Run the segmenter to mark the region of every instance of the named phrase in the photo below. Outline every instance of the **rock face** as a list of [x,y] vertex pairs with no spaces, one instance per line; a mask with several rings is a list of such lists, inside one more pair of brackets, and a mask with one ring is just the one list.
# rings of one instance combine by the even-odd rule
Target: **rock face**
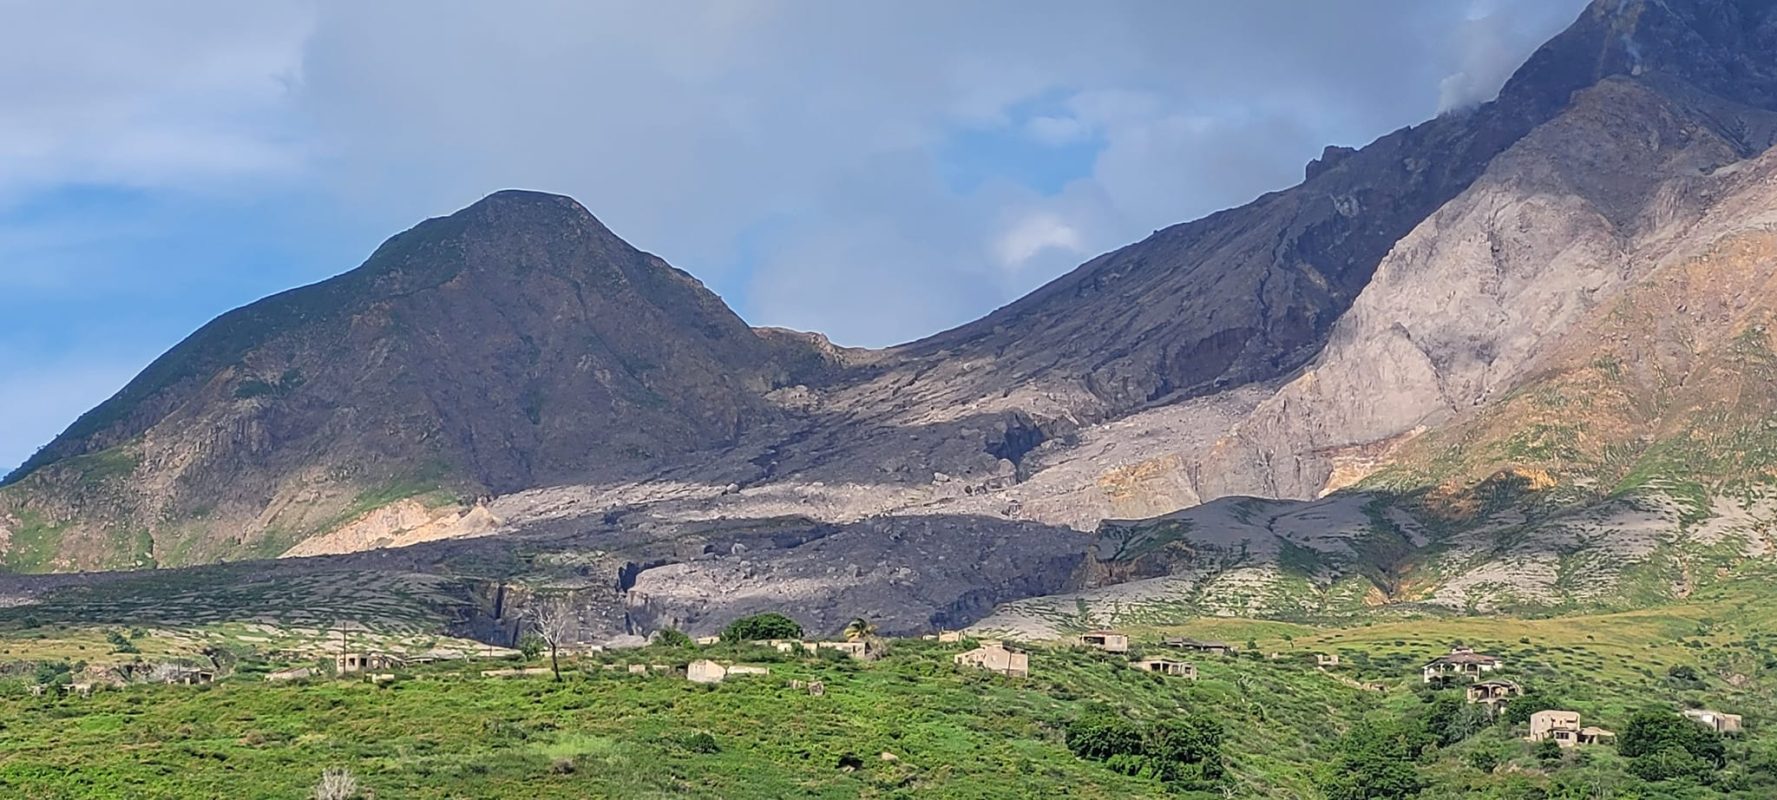
[[885,351],[838,349],[816,334],[750,329],[690,277],[628,246],[568,198],[509,191],[392,239],[357,271],[232,312],[193,335],[0,486],[0,551],[13,569],[111,568],[407,545],[416,553],[470,552],[494,562],[550,548],[552,564],[504,570],[490,611],[463,625],[508,633],[530,590],[574,591],[589,630],[628,637],[665,624],[705,630],[740,612],[792,605],[823,621],[867,614],[901,629],[968,623],[1008,599],[1064,593],[993,617],[1015,628],[1097,607],[1297,616],[1418,602],[1459,608],[1556,607],[1676,594],[1743,559],[1769,555],[1770,502],[1748,485],[1776,473],[1771,283],[1777,263],[1777,0],[1598,0],[1514,74],[1495,101],[1389,134],[1362,148],[1327,148],[1298,185],[1108,253],[977,322]]
[[151,540],[136,557],[175,564],[249,554],[275,555],[309,535],[327,532],[377,505],[413,495],[437,504],[588,476],[670,455],[722,446],[775,414],[763,397],[787,376],[776,360],[792,348],[763,340],[695,279],[624,243],[571,199],[537,193],[501,192],[449,217],[427,221],[385,243],[362,267],[326,282],[280,294],[220,317],[162,357],[112,399],[90,412],[11,476],[0,509],[61,533],[70,544],[48,543],[35,567],[89,567],[115,564],[116,553],[93,552],[94,540]]

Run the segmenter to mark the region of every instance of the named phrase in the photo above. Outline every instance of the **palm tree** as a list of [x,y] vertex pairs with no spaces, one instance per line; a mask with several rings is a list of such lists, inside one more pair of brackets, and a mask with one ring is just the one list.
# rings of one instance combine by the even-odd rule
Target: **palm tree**
[[857,617],[849,622],[843,631],[844,638],[848,641],[857,641],[875,637],[877,627],[864,617]]

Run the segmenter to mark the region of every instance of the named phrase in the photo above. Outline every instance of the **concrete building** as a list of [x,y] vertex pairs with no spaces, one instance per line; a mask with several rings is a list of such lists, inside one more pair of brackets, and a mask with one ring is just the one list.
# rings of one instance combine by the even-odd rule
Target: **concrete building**
[[720,683],[725,679],[727,672],[726,668],[714,661],[706,659],[692,661],[687,667],[687,679],[694,683]]
[[1449,654],[1427,663],[1422,669],[1423,681],[1429,683],[1458,678],[1466,678],[1470,680],[1478,680],[1482,674],[1498,670],[1503,664],[1503,660],[1497,656],[1478,653],[1467,647],[1458,646],[1451,649]]
[[1722,734],[1742,732],[1742,719],[1741,715],[1726,713],[1703,709],[1687,709],[1681,712],[1683,716]]
[[1497,679],[1478,682],[1466,688],[1467,702],[1495,706],[1503,704],[1512,698],[1523,695],[1522,687],[1511,681]]
[[1125,634],[1108,630],[1094,630],[1082,634],[1078,640],[1081,645],[1113,653],[1123,653],[1128,651],[1128,638]]
[[962,640],[962,631],[942,630],[937,635],[937,640],[941,643],[956,643]]
[[1531,715],[1528,740],[1534,742],[1552,740],[1564,748],[1585,744],[1596,744],[1615,736],[1613,732],[1598,727],[1581,727],[1579,712],[1563,710],[1542,710]]
[[1321,667],[1331,667],[1340,665],[1340,657],[1336,654],[1315,653],[1316,666]]
[[1139,670],[1173,676],[1183,677],[1193,680],[1197,679],[1197,671],[1194,665],[1188,662],[1178,661],[1161,658],[1148,658],[1130,663],[1132,667]]
[[1228,643],[1212,641],[1202,641],[1184,637],[1168,637],[1162,639],[1162,644],[1169,647],[1219,655],[1229,655],[1235,653],[1237,649]]
[[996,643],[992,645],[984,645],[976,649],[954,656],[953,660],[956,665],[983,669],[1012,677],[1029,677],[1029,654],[1009,650],[1002,645]]

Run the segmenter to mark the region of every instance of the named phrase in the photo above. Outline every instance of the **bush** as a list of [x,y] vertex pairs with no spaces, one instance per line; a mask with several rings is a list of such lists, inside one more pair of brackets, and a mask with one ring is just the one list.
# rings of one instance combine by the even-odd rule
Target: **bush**
[[521,638],[518,644],[518,649],[527,661],[534,660],[539,657],[545,646],[543,639],[536,635],[530,634]]
[[1424,785],[1415,762],[1431,741],[1431,736],[1416,724],[1396,721],[1366,721],[1355,726],[1338,744],[1338,755],[1321,784],[1328,800],[1399,800],[1416,796]]
[[341,769],[329,769],[324,771],[313,791],[313,800],[350,800],[358,796],[359,790],[356,779],[349,770]]
[[1618,738],[1618,752],[1630,760],[1630,771],[1645,780],[1653,781],[1687,778],[1702,780],[1725,763],[1725,748],[1718,734],[1674,713],[1670,709],[1655,707],[1636,712]]
[[774,639],[800,639],[803,634],[802,626],[784,615],[772,612],[738,618],[726,628],[722,634],[724,640],[730,642],[743,642]]
[[1086,715],[1069,724],[1065,732],[1066,744],[1078,757],[1101,761],[1110,769],[1128,775],[1151,778],[1183,787],[1202,787],[1220,783],[1226,775],[1221,750],[1223,733],[1218,721],[1203,715],[1192,714],[1146,726],[1105,711],[1098,711]]
[[133,643],[119,631],[112,630],[107,632],[106,636],[107,640],[113,647],[115,653],[138,653],[139,651]]
[[655,634],[653,640],[655,644],[668,647],[681,648],[694,646],[694,642],[689,635],[675,628],[668,627],[658,630]]
[[707,732],[698,732],[684,735],[680,740],[680,745],[689,752],[707,754],[715,753],[720,751],[719,745],[713,736]]

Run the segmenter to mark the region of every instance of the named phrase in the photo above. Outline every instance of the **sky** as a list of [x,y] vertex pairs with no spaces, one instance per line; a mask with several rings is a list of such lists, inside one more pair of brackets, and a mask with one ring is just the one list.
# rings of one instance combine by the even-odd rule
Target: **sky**
[[1579,14],[1585,0],[1219,0],[818,2],[814,0],[681,0],[677,2],[385,0],[139,0],[135,2],[0,0],[0,472],[15,465],[190,332],[229,308],[354,268],[387,236],[506,187],[571,194],[622,237],[699,277],[751,323],[822,331],[843,345],[882,346],[921,337],[978,317],[1111,248],[1300,181],[1304,164],[1328,144],[1361,145],[1391,130],[1490,100],[1517,64]]

